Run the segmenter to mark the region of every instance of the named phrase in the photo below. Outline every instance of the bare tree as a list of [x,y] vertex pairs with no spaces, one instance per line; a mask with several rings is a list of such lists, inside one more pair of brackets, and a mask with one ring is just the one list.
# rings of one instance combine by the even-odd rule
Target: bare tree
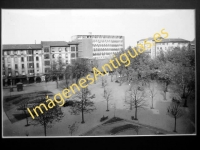
[[[33,122],[35,122],[34,126],[35,125],[42,125],[44,128],[44,134],[46,137],[47,133],[46,135],[47,131],[46,133],[47,128],[51,128],[54,122],[60,122],[64,115],[62,111],[60,106],[56,105],[55,106],[47,111],[45,111],[44,107],[40,108],[42,109],[44,113],[39,115],[39,116],[34,119]],[[37,101],[36,103],[38,104],[34,104],[33,107],[34,107],[41,103],[42,102],[46,103],[45,102],[46,98],[44,97],[40,97]]]
[[94,102],[91,101],[91,99],[95,98],[95,94],[91,95],[91,93],[88,88],[82,88],[81,91],[77,92],[76,93],[73,97],[74,101],[73,99],[74,103],[73,106],[71,108],[71,114],[79,115],[81,112],[82,116],[82,122],[80,123],[85,123],[84,118],[84,113],[89,113],[95,110],[96,109],[94,105]]
[[107,103],[107,110],[105,111],[109,111],[109,104],[108,104],[111,99],[112,99],[112,90],[108,89],[107,88],[104,94],[104,97]]
[[[128,104],[130,106],[129,109],[130,110],[132,110],[133,106],[133,97],[132,93],[131,93],[127,91],[125,91],[125,104]],[[130,90],[131,92],[131,87]]]
[[71,135],[71,137],[73,133],[77,131],[78,127],[78,126],[75,121],[73,124],[68,126],[69,130],[69,131]]
[[27,111],[27,106],[28,108],[29,101],[31,97],[30,96],[26,97],[28,96],[23,96],[21,97],[21,101],[18,105],[20,106],[18,106],[18,110],[22,110],[24,115],[26,119],[26,125],[24,126],[29,126],[30,125],[29,122],[28,118],[30,117],[30,116]]
[[144,108],[144,106],[148,106],[146,104],[145,96],[146,98],[146,96],[144,91],[140,91],[138,88],[138,86],[132,86],[131,91],[128,91],[128,96],[129,100],[126,98],[129,105],[130,105],[130,109],[132,109],[133,106],[135,109],[135,118],[133,119],[138,120],[137,116],[137,112],[139,108]]
[[103,76],[102,78],[102,86],[104,89],[104,98],[106,93],[106,88],[108,85],[107,81]]
[[180,101],[173,98],[171,105],[167,108],[167,113],[169,116],[174,118],[175,120],[174,128],[174,132],[178,132],[176,130],[176,120],[182,116],[183,114],[183,112],[180,105]]
[[156,96],[157,92],[156,92],[154,83],[149,83],[148,86],[149,91],[151,99],[151,103],[152,103],[151,109],[154,109],[153,105],[155,96]]
[[[91,67],[94,68],[94,67],[98,68],[99,64],[97,59],[95,58],[91,63]],[[96,83],[94,72],[93,71],[94,83],[95,85]]]

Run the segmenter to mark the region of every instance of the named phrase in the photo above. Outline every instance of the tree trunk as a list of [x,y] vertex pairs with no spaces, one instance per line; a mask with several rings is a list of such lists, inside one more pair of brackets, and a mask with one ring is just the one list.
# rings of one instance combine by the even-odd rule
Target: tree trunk
[[139,120],[137,118],[137,107],[135,107],[135,120]]
[[153,95],[152,98],[152,109],[154,109],[153,106]]
[[24,112],[26,119],[26,123],[28,123],[24,126],[29,126],[28,120],[28,116],[25,110]]
[[108,106],[108,99],[107,101],[107,110],[105,111],[109,111]]
[[168,82],[169,81],[165,82],[165,91],[168,92],[168,84],[169,86]]
[[176,132],[176,118],[175,116],[175,121],[174,128],[174,132]]
[[166,98],[166,91],[164,89],[164,100],[168,100]]

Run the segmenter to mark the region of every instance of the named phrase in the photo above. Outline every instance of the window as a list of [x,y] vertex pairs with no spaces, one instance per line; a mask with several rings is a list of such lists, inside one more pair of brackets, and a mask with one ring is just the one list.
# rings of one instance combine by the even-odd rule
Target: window
[[45,47],[44,50],[44,52],[49,52],[49,47]]
[[71,58],[75,58],[75,53],[71,53]]
[[55,58],[55,54],[52,54],[52,58]]
[[49,59],[49,54],[45,54],[44,57],[44,59]]
[[18,76],[18,71],[17,72],[16,70],[15,75]]
[[34,64],[33,63],[29,63],[28,66],[28,68],[34,68]]
[[22,64],[22,69],[24,69],[24,64]]
[[5,68],[5,64],[3,64],[3,71]]
[[21,62],[24,62],[24,57],[21,57]]
[[27,59],[27,61],[33,61],[33,56],[28,56]]
[[14,54],[17,55],[18,53],[18,51],[14,51]]
[[48,73],[50,70],[50,68],[45,68],[45,73]]
[[25,54],[23,52],[23,51],[20,51],[21,55]]
[[7,59],[8,64],[9,62],[10,64],[11,59],[9,56]]
[[25,71],[22,71],[22,75],[25,75]]
[[50,66],[50,61],[45,61],[45,66]]
[[16,56],[14,59],[15,64],[16,63],[18,62],[18,58]]
[[67,53],[68,50],[66,46],[65,50]]
[[28,72],[31,76],[34,72],[34,70],[28,70]]
[[37,68],[39,68],[39,63],[36,64]]
[[11,68],[11,64],[8,64],[8,68]]
[[59,52],[61,52],[61,50],[63,49],[59,48]]
[[18,65],[16,63],[15,65],[15,69],[18,69]]
[[36,61],[39,61],[39,57],[36,57]]
[[71,51],[75,51],[75,47],[71,47]]
[[66,60],[66,64],[68,64],[68,60]]
[[27,53],[28,54],[32,54],[32,50],[28,50]]
[[7,55],[10,55],[10,51],[7,51]]

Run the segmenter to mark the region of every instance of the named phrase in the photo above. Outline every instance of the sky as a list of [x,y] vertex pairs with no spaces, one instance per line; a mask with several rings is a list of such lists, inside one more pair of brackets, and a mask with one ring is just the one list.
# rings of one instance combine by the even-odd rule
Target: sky
[[161,33],[161,29],[165,29],[165,32],[168,32],[169,36],[168,38],[180,38],[191,41],[195,38],[195,10],[189,9],[158,9],[154,10],[140,9],[2,9],[2,33],[2,44],[36,44],[40,44],[41,41],[71,41],[71,36],[76,35],[87,35],[90,31],[94,35],[120,35],[125,37],[125,49],[129,46],[136,46],[137,42],[141,39],[145,39],[149,37],[153,37],[154,33]]

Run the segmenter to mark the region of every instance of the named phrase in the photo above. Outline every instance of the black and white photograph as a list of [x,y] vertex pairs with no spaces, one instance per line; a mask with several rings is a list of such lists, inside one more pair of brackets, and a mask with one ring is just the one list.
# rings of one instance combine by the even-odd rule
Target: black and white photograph
[[37,137],[41,138],[54,137],[119,137],[159,136],[196,135],[196,44],[195,9],[56,9],[1,9],[1,97],[2,123],[2,138],[26,138]]

